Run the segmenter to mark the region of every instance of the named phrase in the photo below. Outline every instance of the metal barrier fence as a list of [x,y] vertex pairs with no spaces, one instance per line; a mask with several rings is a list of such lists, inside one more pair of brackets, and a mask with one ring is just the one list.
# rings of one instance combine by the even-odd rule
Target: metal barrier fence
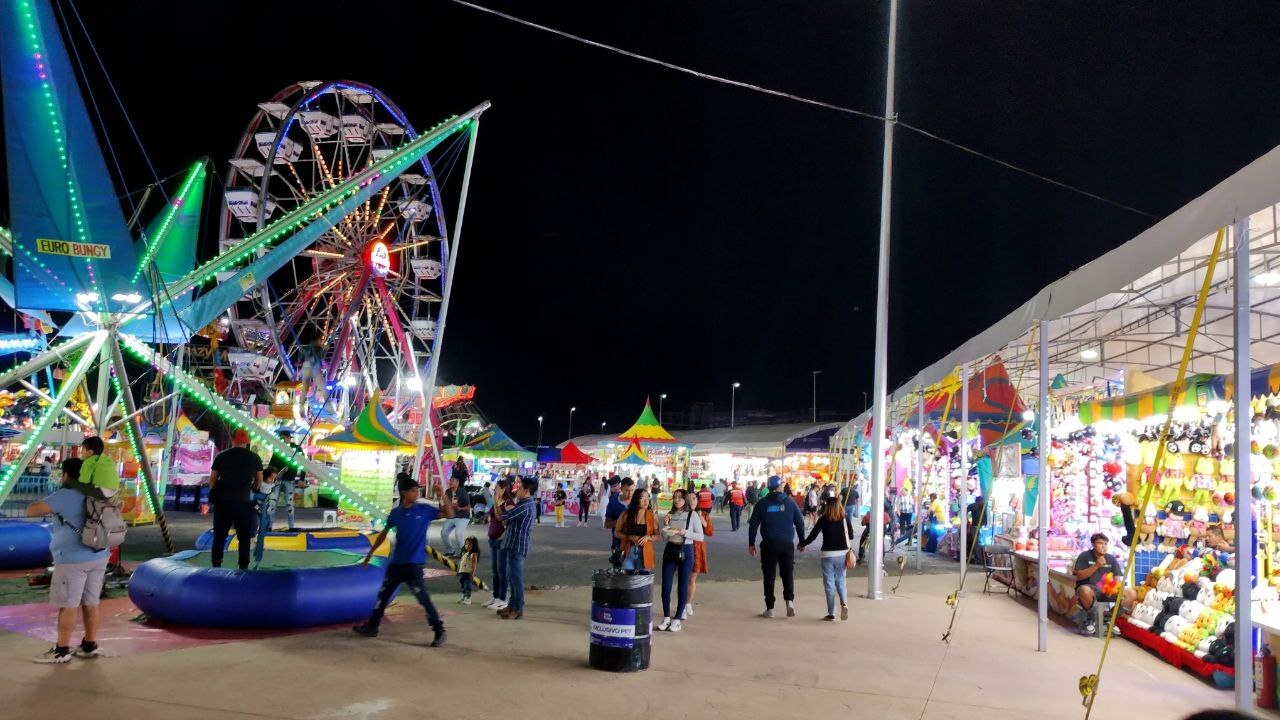
[[0,516],[5,518],[24,517],[27,505],[42,499],[58,487],[59,479],[51,475],[20,475],[13,489],[0,507]]

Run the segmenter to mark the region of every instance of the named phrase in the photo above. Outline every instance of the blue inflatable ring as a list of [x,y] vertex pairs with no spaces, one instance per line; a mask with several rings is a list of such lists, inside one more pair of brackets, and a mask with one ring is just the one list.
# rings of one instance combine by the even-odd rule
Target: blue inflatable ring
[[[372,538],[370,534],[342,528],[324,528],[322,529],[300,529],[281,531],[273,531],[266,533],[264,547],[268,550],[313,551],[320,550],[341,550],[365,554],[372,545]],[[197,539],[194,546],[198,550],[207,550],[212,548],[213,531],[210,529],[201,534]],[[233,533],[228,536],[224,549],[233,549],[232,544],[238,541]],[[378,550],[377,555],[384,556],[389,555],[389,543]]]
[[47,524],[39,521],[20,519],[0,519],[0,570],[41,568],[49,566],[52,562],[50,547],[52,536]]
[[185,551],[169,557],[149,560],[135,570],[129,583],[129,596],[135,606],[153,618],[181,625],[224,628],[301,628],[357,621],[367,618],[375,603],[384,573],[378,558],[369,566],[360,566],[361,554],[330,550],[321,552],[332,557],[333,564],[327,566],[241,571],[237,569],[203,567],[187,562],[207,552]]

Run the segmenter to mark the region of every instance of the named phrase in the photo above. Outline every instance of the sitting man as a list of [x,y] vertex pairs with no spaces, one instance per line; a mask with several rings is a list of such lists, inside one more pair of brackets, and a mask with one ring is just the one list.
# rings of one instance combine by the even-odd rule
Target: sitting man
[[[1117,602],[1116,595],[1104,595],[1099,587],[1107,573],[1112,573],[1115,578],[1120,579],[1124,577],[1121,565],[1115,557],[1107,552],[1109,540],[1103,533],[1095,533],[1091,538],[1092,548],[1080,554],[1073,565],[1073,573],[1076,579],[1076,593],[1074,602],[1079,604],[1080,608],[1073,616],[1073,620],[1087,635],[1096,633],[1093,610],[1095,601]],[[1132,588],[1125,587],[1122,593],[1121,605],[1127,607],[1133,605],[1136,595]]]

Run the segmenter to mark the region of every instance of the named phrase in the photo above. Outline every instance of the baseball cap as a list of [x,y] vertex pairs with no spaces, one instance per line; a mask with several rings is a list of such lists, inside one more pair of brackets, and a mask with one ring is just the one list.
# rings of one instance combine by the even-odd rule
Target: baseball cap
[[782,486],[782,478],[778,475],[774,475],[769,477],[767,481],[767,485],[769,489],[776,489]]
[[242,428],[240,429],[236,429],[233,434],[232,439],[233,444],[239,445],[248,444],[250,441],[250,436],[247,430]]

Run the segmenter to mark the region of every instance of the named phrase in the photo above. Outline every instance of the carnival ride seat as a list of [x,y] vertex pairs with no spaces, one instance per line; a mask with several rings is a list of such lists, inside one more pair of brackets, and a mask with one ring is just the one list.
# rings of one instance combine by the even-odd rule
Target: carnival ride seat
[[[983,569],[985,574],[983,593],[990,594],[990,584],[995,573],[1000,572],[1007,573],[1012,579],[1013,568],[1013,548],[1005,544],[988,544],[982,546]],[[1015,592],[1014,586],[1011,581],[1006,588],[1006,592]]]

